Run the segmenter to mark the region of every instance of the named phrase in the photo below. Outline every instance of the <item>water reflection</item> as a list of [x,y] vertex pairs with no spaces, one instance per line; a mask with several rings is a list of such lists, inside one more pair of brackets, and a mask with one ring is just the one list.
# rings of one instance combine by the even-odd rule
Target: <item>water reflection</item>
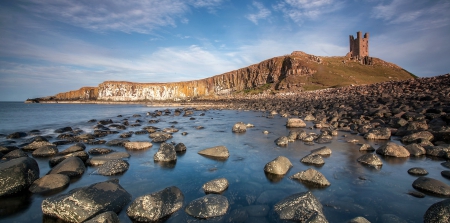
[[18,214],[23,211],[27,209],[31,204],[33,201],[32,195],[29,191],[24,191],[12,196],[1,197],[0,202],[0,217],[4,217],[9,216],[16,214]]
[[177,161],[175,160],[176,161],[162,162],[154,161],[157,165],[164,169],[166,169],[171,170],[175,168]]
[[270,182],[273,183],[278,183],[283,179],[285,175],[281,175],[265,172],[266,179]]

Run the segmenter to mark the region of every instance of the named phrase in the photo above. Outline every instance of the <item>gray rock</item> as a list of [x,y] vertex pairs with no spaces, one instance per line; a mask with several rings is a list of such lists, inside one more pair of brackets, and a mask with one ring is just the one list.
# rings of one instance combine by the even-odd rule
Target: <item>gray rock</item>
[[331,155],[332,151],[331,149],[325,146],[319,148],[312,150],[311,149],[311,154],[325,156]]
[[180,131],[178,129],[170,127],[171,128],[165,128],[161,131],[168,133],[174,133]]
[[64,188],[68,186],[70,182],[70,178],[68,176],[61,174],[50,174],[42,177],[34,181],[33,184],[29,187],[29,191],[33,193],[45,193]]
[[172,138],[173,136],[171,134],[163,132],[155,132],[148,135],[150,136],[148,137],[152,138],[152,142],[159,143],[164,142]]
[[327,180],[323,174],[316,170],[311,168],[310,168],[305,171],[301,171],[297,173],[290,177],[292,179],[300,180],[300,181],[316,185],[321,187],[325,187],[330,185],[330,182]]
[[264,170],[267,174],[268,173],[279,175],[283,175],[287,173],[289,169],[293,166],[289,159],[283,156],[278,156],[277,158],[271,161],[265,165]]
[[428,208],[424,216],[424,223],[430,223],[445,222],[449,222],[450,210],[450,199],[445,199],[445,200],[435,203]]
[[126,190],[119,185],[118,180],[107,181],[93,184],[89,186],[72,190],[68,193],[55,196],[44,199],[41,205],[42,210],[45,215],[52,216],[68,222],[82,222],[104,212],[111,211],[117,213],[121,211],[124,206],[130,202],[131,196]]
[[57,156],[53,157],[49,160],[49,164],[52,168],[53,167],[57,165],[64,160],[70,157],[76,157],[80,158],[83,162],[85,162],[89,159],[89,155],[84,151],[77,151],[79,152],[75,152],[67,154],[62,156]]
[[62,127],[64,128],[59,128],[54,131],[56,133],[61,133],[73,131],[74,130],[70,127]]
[[49,146],[44,146],[40,148],[33,151],[32,156],[35,157],[49,157],[57,154],[58,152],[58,150],[56,146],[54,145],[47,145]]
[[95,166],[102,165],[105,163],[110,160],[119,159],[129,158],[130,156],[130,154],[126,152],[113,152],[115,153],[110,153],[105,155],[93,157],[89,158],[86,162],[87,165],[91,166]]
[[172,144],[164,143],[163,142],[160,146],[159,150],[154,154],[154,161],[159,162],[165,162],[176,161],[177,159],[175,148]]
[[382,128],[378,128],[370,129],[364,136],[365,139],[376,140],[386,140],[390,139],[391,135],[391,132],[389,128],[384,127]]
[[69,157],[51,169],[49,173],[47,174],[63,174],[68,176],[69,177],[74,177],[82,175],[85,171],[86,168],[83,162],[80,158],[76,157]]
[[408,171],[409,174],[416,175],[427,175],[428,173],[425,169],[417,167],[413,167],[415,168],[410,168]]
[[360,148],[359,147],[359,151],[375,151],[375,149],[369,144],[362,144]]
[[308,154],[307,156],[303,157],[300,161],[300,162],[308,164],[318,165],[322,165],[325,164],[325,163],[321,155],[315,154]]
[[401,142],[407,144],[413,143],[418,141],[420,139],[429,140],[427,141],[432,141],[434,138],[433,134],[428,131],[422,131],[420,132],[414,133],[403,137],[401,138]]
[[88,153],[92,155],[101,155],[110,153],[114,151],[114,150],[107,148],[93,148],[89,150]]
[[97,173],[101,175],[108,176],[110,176],[122,173],[128,170],[129,166],[129,163],[123,160],[119,159],[114,159],[116,160],[110,160],[105,163],[98,168]]
[[139,197],[135,199],[127,209],[127,215],[132,219],[136,221],[144,222],[157,221],[173,214],[183,206],[184,196],[178,187],[172,186],[157,192]]
[[371,166],[378,168],[380,168],[383,164],[381,160],[377,155],[373,154],[365,154],[363,155],[357,159],[358,162]]
[[323,214],[322,205],[314,195],[309,191],[291,195],[285,198],[274,205],[274,210],[278,215],[280,219],[284,220],[288,220],[300,222],[310,222],[323,223],[328,222]]
[[0,197],[5,195],[9,195],[17,193],[22,191],[28,188],[35,180],[39,178],[39,167],[37,163],[34,159],[27,157],[20,157],[6,162],[0,163]]
[[5,138],[10,139],[15,139],[19,138],[26,137],[28,134],[24,132],[15,132],[10,134]]
[[218,178],[220,179],[215,179],[208,182],[203,185],[202,188],[203,189],[205,193],[214,193],[219,194],[226,190],[228,188],[229,184],[228,180],[225,178]]
[[229,157],[229,153],[228,149],[224,146],[218,146],[210,148],[209,148],[199,151],[198,154],[199,154],[212,157],[223,158],[227,158]]
[[80,151],[84,151],[86,148],[86,146],[82,143],[75,143],[77,144],[73,145],[66,149],[58,153],[61,155],[69,154],[72,153]]
[[245,123],[241,122],[238,122],[234,124],[232,128],[232,132],[239,133],[247,132],[246,131],[247,127]]
[[201,218],[208,218],[220,216],[225,215],[228,209],[229,205],[227,198],[221,195],[213,194],[209,194],[207,195],[192,201],[186,206],[185,211],[188,214],[194,217]]
[[3,160],[9,160],[18,158],[23,157],[28,157],[28,154],[23,151],[20,149],[16,149],[14,150],[10,152],[9,152],[2,157]]
[[371,222],[366,219],[367,218],[361,217],[356,217],[348,221],[348,223],[369,223]]
[[186,151],[187,148],[186,147],[183,143],[178,143],[175,147],[175,151],[178,152],[182,152]]
[[153,144],[149,142],[139,142],[135,141],[137,142],[125,142],[124,145],[125,149],[132,150],[142,150],[150,148],[154,145]]
[[313,115],[309,114],[303,119],[306,121],[314,121],[316,119]]
[[25,151],[32,151],[36,150],[45,146],[55,146],[54,144],[46,141],[34,141],[36,142],[32,142],[32,143],[27,145],[22,148]]
[[275,140],[275,144],[278,146],[287,146],[289,142],[289,138],[285,136],[282,136],[280,137]]
[[410,155],[409,151],[404,148],[404,147],[393,142],[388,142],[388,143],[384,145],[379,147],[376,151],[376,153],[382,155],[386,156],[401,157],[409,157]]
[[306,123],[302,120],[299,118],[290,118],[287,120],[286,127],[293,128],[302,128],[306,127]]
[[97,215],[91,219],[87,221],[83,222],[86,223],[120,223],[120,220],[115,212],[111,211],[107,211]]
[[438,180],[431,178],[421,176],[414,181],[412,185],[415,189],[426,192],[434,193],[434,194],[446,196],[450,196],[450,186]]
[[124,146],[125,143],[130,141],[126,139],[114,139],[112,140],[111,140],[107,142],[106,141],[106,145],[111,146]]
[[441,157],[444,157],[449,151],[450,153],[450,144],[442,144],[444,145],[435,146],[431,146],[425,147],[426,151],[426,155]]
[[410,154],[410,156],[418,156],[425,155],[426,153],[426,152],[425,148],[424,148],[418,144],[414,143],[404,146],[408,151]]

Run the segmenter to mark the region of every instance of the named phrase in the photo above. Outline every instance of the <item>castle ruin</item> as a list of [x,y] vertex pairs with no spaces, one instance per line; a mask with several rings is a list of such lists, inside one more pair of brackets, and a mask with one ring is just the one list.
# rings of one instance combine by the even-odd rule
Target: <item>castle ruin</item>
[[355,39],[353,35],[349,35],[349,40],[350,52],[347,54],[350,59],[357,60],[366,65],[371,65],[372,63],[372,59],[369,55],[369,49],[368,51],[369,45],[369,33],[365,33],[363,37],[361,31],[357,31],[357,38]]

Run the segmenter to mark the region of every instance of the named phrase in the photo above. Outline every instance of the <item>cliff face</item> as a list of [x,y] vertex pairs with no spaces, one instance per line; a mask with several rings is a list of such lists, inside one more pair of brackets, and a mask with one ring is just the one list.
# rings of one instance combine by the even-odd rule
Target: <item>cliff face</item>
[[59,100],[96,100],[98,96],[98,88],[96,87],[83,87],[78,90],[71,91],[62,93],[59,93],[53,97],[56,99]]

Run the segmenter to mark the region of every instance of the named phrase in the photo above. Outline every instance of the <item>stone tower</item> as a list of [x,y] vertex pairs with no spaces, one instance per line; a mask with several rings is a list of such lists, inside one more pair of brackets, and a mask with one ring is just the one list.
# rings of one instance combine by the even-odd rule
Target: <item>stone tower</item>
[[368,58],[369,54],[368,48],[369,38],[369,33],[365,33],[363,38],[361,31],[358,31],[356,40],[353,35],[349,35],[350,47],[350,57],[353,58],[358,59],[362,59],[367,56]]

